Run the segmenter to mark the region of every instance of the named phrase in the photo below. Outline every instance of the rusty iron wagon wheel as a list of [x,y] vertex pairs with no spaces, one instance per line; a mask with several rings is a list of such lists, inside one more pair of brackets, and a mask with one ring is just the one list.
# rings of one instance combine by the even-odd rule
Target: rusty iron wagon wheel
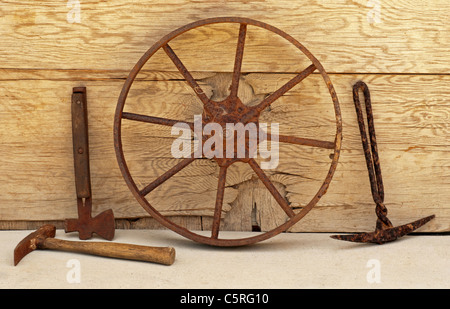
[[[186,25],[164,36],[149,49],[140,59],[133,68],[126,79],[119,97],[114,120],[114,145],[119,166],[126,183],[136,199],[149,214],[164,226],[183,236],[197,242],[217,246],[238,246],[251,244],[268,239],[285,231],[304,217],[317,203],[326,192],[337,166],[340,152],[342,136],[342,122],[338,98],[329,77],[320,63],[304,46],[291,36],[275,27],[265,23],[246,18],[228,17],[221,17],[201,20]],[[329,170],[320,188],[309,202],[297,212],[292,209],[288,202],[279,192],[271,181],[247,150],[245,157],[223,158],[213,157],[219,167],[219,172],[217,190],[211,234],[207,236],[202,233],[191,231],[172,222],[169,217],[164,216],[148,202],[145,196],[196,159],[194,155],[184,159],[143,188],[139,189],[129,171],[123,152],[121,126],[123,119],[148,123],[171,126],[178,122],[177,120],[124,112],[124,106],[131,86],[136,76],[147,61],[160,49],[164,50],[167,55],[175,65],[195,94],[203,104],[202,125],[206,125],[213,120],[223,126],[226,123],[241,124],[255,123],[257,126],[260,113],[281,96],[312,73],[317,70],[324,81],[331,96],[336,120],[336,133],[333,141],[327,141],[290,136],[278,135],[279,143],[288,143],[330,149],[334,150]],[[311,61],[311,65],[302,71],[277,90],[265,98],[259,103],[251,107],[243,104],[237,95],[247,29],[248,25],[261,28],[274,33],[295,46]],[[170,46],[169,42],[176,37],[192,29],[208,25],[222,23],[239,23],[239,33],[237,33],[237,44],[229,96],[221,102],[217,102],[210,100]],[[288,217],[286,222],[269,231],[257,233],[253,236],[234,239],[219,237],[220,224],[227,169],[232,164],[236,162],[243,162],[249,165],[271,194]]]

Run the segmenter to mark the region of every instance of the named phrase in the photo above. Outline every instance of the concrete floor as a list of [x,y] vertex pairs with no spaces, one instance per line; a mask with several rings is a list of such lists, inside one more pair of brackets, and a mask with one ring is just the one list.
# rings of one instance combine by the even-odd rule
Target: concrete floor
[[[329,234],[301,233],[294,234],[288,233],[279,235],[265,241],[251,246],[234,248],[223,248],[211,247],[195,243],[169,230],[117,230],[114,242],[129,243],[152,246],[173,246],[176,251],[176,259],[174,265],[168,266],[145,262],[131,261],[49,250],[38,250],[27,255],[17,266],[13,266],[13,251],[18,242],[32,231],[0,231],[0,288],[27,289],[40,288],[49,289],[122,288],[177,289],[260,289],[353,288],[365,289],[384,288],[450,288],[450,236],[406,236],[395,242],[382,245],[357,244],[330,239]],[[57,230],[56,238],[78,241],[77,233],[65,234],[63,230]],[[228,232],[221,232],[222,237],[248,237],[250,233]],[[98,238],[94,238],[90,241],[103,241]]]

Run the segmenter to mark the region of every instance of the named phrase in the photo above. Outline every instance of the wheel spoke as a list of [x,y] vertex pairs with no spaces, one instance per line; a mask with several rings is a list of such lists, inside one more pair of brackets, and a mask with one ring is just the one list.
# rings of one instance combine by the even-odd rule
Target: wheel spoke
[[312,64],[304,70],[289,81],[277,90],[267,97],[255,107],[255,111],[259,113],[284,94],[307,77],[313,72],[317,69],[316,68],[314,64]]
[[287,202],[281,195],[273,184],[267,176],[259,166],[254,159],[250,159],[248,163],[269,191],[273,196],[278,203],[288,216],[292,218],[295,214]]
[[122,115],[122,118],[125,119],[143,122],[156,124],[168,126],[173,126],[178,123],[184,123],[188,124],[191,129],[193,129],[195,125],[191,122],[180,121],[166,118],[155,117],[151,116],[144,115],[124,112]]
[[166,53],[175,65],[181,74],[183,75],[187,82],[205,106],[209,101],[209,99],[190,73],[175,53],[172,49],[168,44],[164,44],[163,48]]
[[246,36],[247,26],[246,24],[240,24],[240,27],[238,41],[236,50],[235,61],[232,80],[230,88],[230,97],[235,98],[237,97],[238,90],[239,84],[239,80],[240,76],[243,57],[244,48],[245,40]]
[[212,227],[212,231],[211,238],[217,239],[218,237],[219,232],[221,215],[223,203],[224,193],[226,181],[226,177],[227,167],[225,166],[221,166],[219,172],[218,181],[218,185],[216,199],[215,208]]
[[303,138],[291,136],[279,135],[278,136],[270,134],[271,133],[266,133],[267,135],[266,140],[271,140],[273,136],[273,138],[278,139],[279,142],[294,144],[301,145],[316,147],[328,149],[334,149],[335,147],[335,143],[333,142],[319,140],[313,139]]
[[192,153],[190,157],[183,160],[160,176],[155,180],[151,183],[149,184],[139,192],[141,196],[145,196],[155,189],[157,187],[173,176],[191,163],[195,160],[194,154]]

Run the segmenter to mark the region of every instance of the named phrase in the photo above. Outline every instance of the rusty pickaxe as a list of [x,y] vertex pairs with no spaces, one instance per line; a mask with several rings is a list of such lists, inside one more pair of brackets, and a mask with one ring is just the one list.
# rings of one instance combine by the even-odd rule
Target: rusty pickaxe
[[[370,181],[372,196],[376,206],[376,216],[377,214],[376,228],[374,232],[345,235],[334,235],[330,237],[335,239],[356,242],[376,243],[381,244],[395,240],[417,229],[433,219],[436,215],[432,215],[407,224],[395,227],[387,217],[387,209],[384,203],[384,191],[376,139],[372,109],[369,88],[364,82],[360,81],[353,86],[353,99],[356,111],[363,148]],[[366,110],[367,122],[370,139],[370,147],[365,128],[365,124],[359,96],[359,90],[363,91]]]
[[166,265],[172,265],[175,260],[175,249],[172,247],[153,247],[122,243],[81,241],[69,241],[54,238],[56,233],[56,227],[52,225],[45,225],[24,238],[16,247],[14,251],[14,264],[15,266],[29,253],[37,249],[47,249],[72,252],[83,253],[87,254],[107,257],[124,259],[151,262]]
[[72,125],[73,149],[75,176],[75,182],[77,198],[78,219],[65,219],[65,232],[71,232],[78,231],[80,239],[85,240],[91,238],[94,233],[108,240],[113,240],[115,231],[115,223],[113,211],[109,209],[92,218],[92,203],[90,174],[88,128],[86,87],[73,87],[71,108],[72,114]]

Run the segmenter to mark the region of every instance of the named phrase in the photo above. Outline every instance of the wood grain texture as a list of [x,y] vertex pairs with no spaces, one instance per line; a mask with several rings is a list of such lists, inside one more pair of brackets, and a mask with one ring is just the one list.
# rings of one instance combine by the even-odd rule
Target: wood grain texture
[[[163,36],[177,28],[200,19],[221,16],[235,16],[251,18],[276,26],[303,43],[322,63],[331,73],[449,73],[449,62],[445,55],[450,48],[448,17],[450,13],[450,3],[446,0],[436,0],[425,2],[412,0],[396,1],[382,1],[379,11],[379,20],[372,20],[374,8],[366,0],[344,1],[287,1],[283,0],[239,1],[206,0],[196,1],[181,0],[153,1],[142,3],[121,0],[80,2],[79,24],[68,15],[74,7],[67,7],[67,1],[14,1],[1,2],[0,34],[2,38],[2,68],[129,70],[147,49]],[[237,28],[226,28],[211,36],[208,30],[202,29],[178,42],[177,49],[183,46],[188,67],[193,70],[214,72],[231,69],[233,64],[225,65],[224,58],[229,56],[237,37]],[[255,39],[250,42],[244,56],[244,71],[280,72],[298,70],[298,59],[285,44],[250,28],[249,36]],[[200,53],[193,42],[209,46],[208,53]],[[262,46],[269,40],[270,44],[261,51]]]
[[[350,89],[355,80],[364,79],[371,89],[381,161],[386,191],[386,201],[392,221],[404,222],[434,212],[438,218],[422,229],[432,231],[448,231],[449,165],[448,160],[449,76],[367,75],[330,75],[340,99],[345,128],[341,159],[329,190],[309,215],[292,229],[296,231],[354,231],[370,228],[374,215],[369,186]],[[0,105],[3,128],[1,132],[2,148],[1,180],[3,192],[0,217],[4,220],[59,220],[76,215],[72,154],[70,112],[70,96],[74,80],[29,80],[22,74],[22,78],[2,81],[0,92],[11,103]],[[78,84],[87,87],[91,153],[91,169],[94,213],[112,208],[117,218],[136,218],[148,216],[128,191],[117,167],[112,140],[112,123],[117,95],[122,85],[122,80],[88,80]],[[301,137],[332,138],[334,133],[333,114],[331,100],[325,95],[319,75],[313,75],[277,101],[263,116],[269,122],[279,121],[282,132]],[[192,215],[211,216],[213,212],[218,166],[209,160],[196,160],[192,165],[179,173],[163,186],[150,194],[149,199],[166,215]],[[283,191],[293,206],[300,207],[309,201],[320,185],[328,169],[330,151],[303,146],[280,145],[280,165],[273,171],[267,171],[268,175]],[[130,121],[124,125],[124,148],[131,172],[139,186],[144,186],[178,162],[170,155],[170,146],[173,138],[168,127]],[[198,104],[189,87],[182,81],[163,79],[138,80],[130,99],[130,111],[134,105],[150,115],[194,115]],[[268,205],[276,205],[270,196],[264,197],[263,189],[250,188],[245,184],[255,178],[252,170],[246,164],[236,164],[229,168],[225,195],[224,222],[230,221],[225,214],[264,212]],[[249,98],[273,91],[273,87],[288,79],[290,75],[254,73],[243,76],[242,98]],[[217,87],[216,95],[220,95],[220,87],[214,84],[225,76],[202,78],[203,86]],[[254,211],[254,203],[238,202],[244,198],[270,202],[260,203]],[[246,190],[258,190],[259,194],[245,195]],[[235,227],[236,222],[224,224],[227,228]],[[249,84],[253,91],[244,94]],[[161,96],[164,104],[158,104]],[[202,226],[208,226],[206,218]],[[263,227],[265,222],[256,222]]]
[[[437,218],[419,230],[425,232],[450,232],[450,148],[449,118],[450,114],[450,26],[447,19],[450,14],[450,4],[447,0],[419,1],[382,1],[377,17],[370,1],[294,1],[198,1],[176,0],[140,3],[121,0],[80,2],[80,22],[71,23],[68,19],[69,8],[66,1],[13,1],[0,3],[0,26],[2,58],[0,65],[0,154],[0,229],[31,228],[43,222],[57,223],[77,215],[72,153],[70,98],[73,87],[87,86],[93,201],[93,214],[112,208],[119,228],[162,228],[139,205],[126,186],[118,168],[114,150],[112,126],[117,99],[129,71],[146,50],[164,35],[187,23],[210,17],[233,16],[252,18],[275,26],[293,36],[314,54],[328,72],[339,97],[344,129],[341,156],[328,192],[302,221],[291,228],[292,232],[352,232],[373,230],[376,219],[351,94],[352,85],[359,80],[365,81],[371,90],[375,123],[389,217],[395,225],[403,224],[434,213]],[[310,64],[309,60],[280,38],[262,29],[248,27],[238,95],[246,105],[255,105]],[[172,41],[171,46],[210,98],[220,100],[228,95],[239,24],[207,26],[190,31]],[[135,80],[127,100],[125,111],[185,121],[202,112],[202,105],[165,53],[159,50],[144,67]],[[197,160],[147,196],[149,201],[178,224],[195,229],[211,229],[217,185],[218,166],[210,160]],[[332,141],[335,133],[334,114],[328,91],[319,74],[312,74],[270,106],[261,116],[261,122],[279,123],[281,134]],[[221,229],[236,230],[269,229],[285,219],[285,215],[261,183],[256,180],[253,170],[245,164],[235,164],[228,169]],[[282,144],[280,148],[280,162],[276,169],[266,172],[297,212],[309,201],[320,186],[329,167],[331,150]],[[168,127],[124,120],[124,152],[134,179],[141,189],[180,161],[169,153],[174,137]]]

